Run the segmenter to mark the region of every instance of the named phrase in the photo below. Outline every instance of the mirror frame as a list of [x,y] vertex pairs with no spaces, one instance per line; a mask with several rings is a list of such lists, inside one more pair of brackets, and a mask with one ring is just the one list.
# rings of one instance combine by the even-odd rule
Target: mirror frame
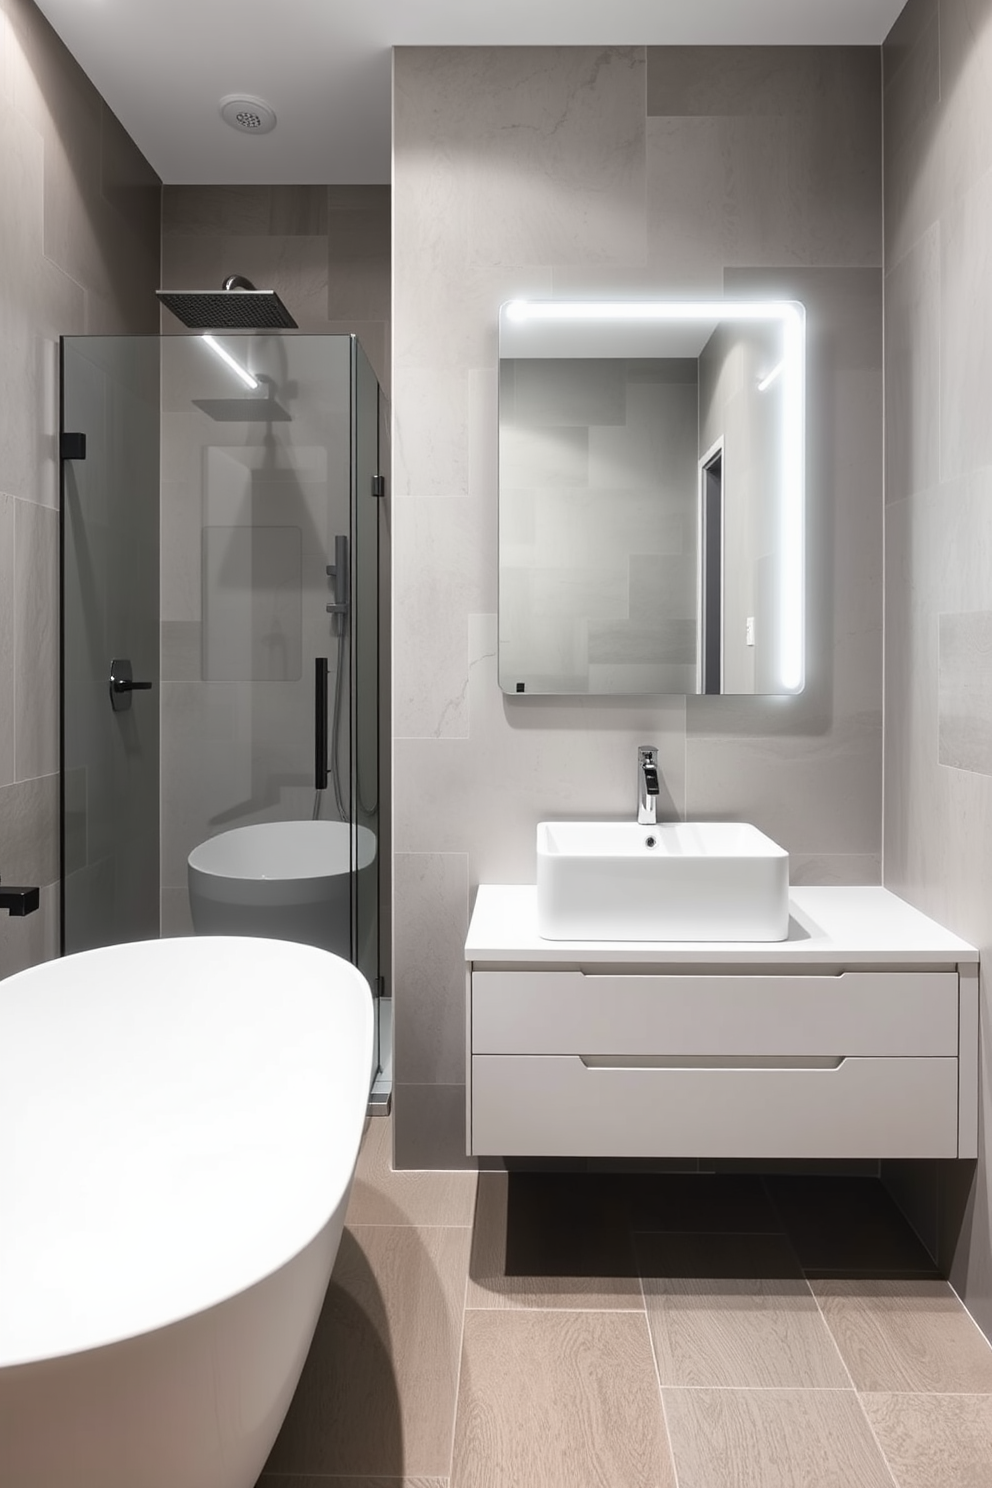
[[[650,325],[693,320],[706,321],[780,323],[782,331],[783,357],[757,385],[761,392],[777,381],[781,383],[782,407],[780,458],[781,484],[778,592],[780,621],[777,650],[778,689],[771,696],[801,693],[805,684],[805,383],[806,308],[799,301],[771,299],[758,300],[728,299],[612,301],[598,300],[537,300],[515,299],[501,305],[499,313],[499,361],[521,355],[512,344],[526,345],[527,327],[539,328],[546,338],[550,328],[583,325],[591,331],[598,326],[605,334],[611,326],[644,327],[645,351],[648,355]],[[546,696],[550,694],[526,693],[520,696]],[[539,355],[554,357],[544,349]]]

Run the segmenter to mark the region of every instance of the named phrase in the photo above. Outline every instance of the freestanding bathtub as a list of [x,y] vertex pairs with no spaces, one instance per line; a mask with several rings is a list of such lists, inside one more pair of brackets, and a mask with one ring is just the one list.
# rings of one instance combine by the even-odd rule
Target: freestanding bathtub
[[252,1488],[282,1423],[309,1347],[339,1242],[366,1110],[373,1009],[368,984],[352,965],[316,948],[273,941],[197,937],[129,944],[72,955],[0,981],[0,1483],[5,1488]]
[[356,833],[357,872],[375,873],[376,837],[367,827],[353,828],[348,822],[299,820],[253,824],[228,830],[196,846],[188,857],[188,887],[193,926],[198,934],[257,935],[296,940],[347,957],[351,954],[351,881],[352,831]]

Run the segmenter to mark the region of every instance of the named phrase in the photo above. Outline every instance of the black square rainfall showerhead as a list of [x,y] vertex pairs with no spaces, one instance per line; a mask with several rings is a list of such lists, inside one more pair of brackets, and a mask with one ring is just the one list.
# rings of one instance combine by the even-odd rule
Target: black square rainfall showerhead
[[182,291],[157,290],[158,299],[186,326],[195,330],[254,330],[298,328],[297,323],[274,290],[239,290]]

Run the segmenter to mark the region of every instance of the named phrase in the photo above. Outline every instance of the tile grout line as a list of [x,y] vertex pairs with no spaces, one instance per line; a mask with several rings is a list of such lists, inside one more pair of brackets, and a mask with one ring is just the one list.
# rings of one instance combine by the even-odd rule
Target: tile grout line
[[464,1342],[468,1305],[468,1290],[471,1273],[476,1221],[478,1212],[479,1190],[477,1182],[470,1233],[469,1250],[463,1292],[463,1300],[461,1326],[459,1336],[454,1398],[451,1426],[451,1440],[447,1478],[448,1488],[451,1488],[454,1468],[454,1456],[459,1410],[460,1385],[464,1352]]
[[850,1370],[824,1312],[817,1294],[810,1288],[814,1301],[823,1324],[830,1336],[845,1372],[850,1380],[861,1416],[865,1422],[880,1458],[895,1488],[899,1488],[895,1473],[885,1453],[862,1401],[861,1397]]
[[674,1480],[674,1488],[680,1488],[679,1474],[665,1401],[664,1389],[660,1377],[660,1369],[648,1312],[644,1278],[639,1275],[638,1280],[642,1298],[643,1312],[659,1394],[659,1401],[666,1440],[668,1445]]
[[942,1278],[965,1313],[986,1344],[992,1349],[992,1341],[980,1326],[961,1296],[949,1278]]

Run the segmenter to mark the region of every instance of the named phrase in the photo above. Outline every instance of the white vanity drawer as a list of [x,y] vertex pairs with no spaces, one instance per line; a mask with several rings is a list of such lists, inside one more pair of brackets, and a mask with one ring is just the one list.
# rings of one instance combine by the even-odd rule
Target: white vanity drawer
[[471,1151],[478,1155],[515,1156],[839,1158],[955,1157],[958,1150],[958,1067],[955,1058],[844,1058],[835,1068],[589,1067],[577,1056],[475,1056],[472,1061]]
[[473,1054],[694,1055],[956,1056],[958,1051],[958,976],[956,971],[847,971],[837,974],[599,974],[581,971],[499,970],[472,973],[471,1044]]

